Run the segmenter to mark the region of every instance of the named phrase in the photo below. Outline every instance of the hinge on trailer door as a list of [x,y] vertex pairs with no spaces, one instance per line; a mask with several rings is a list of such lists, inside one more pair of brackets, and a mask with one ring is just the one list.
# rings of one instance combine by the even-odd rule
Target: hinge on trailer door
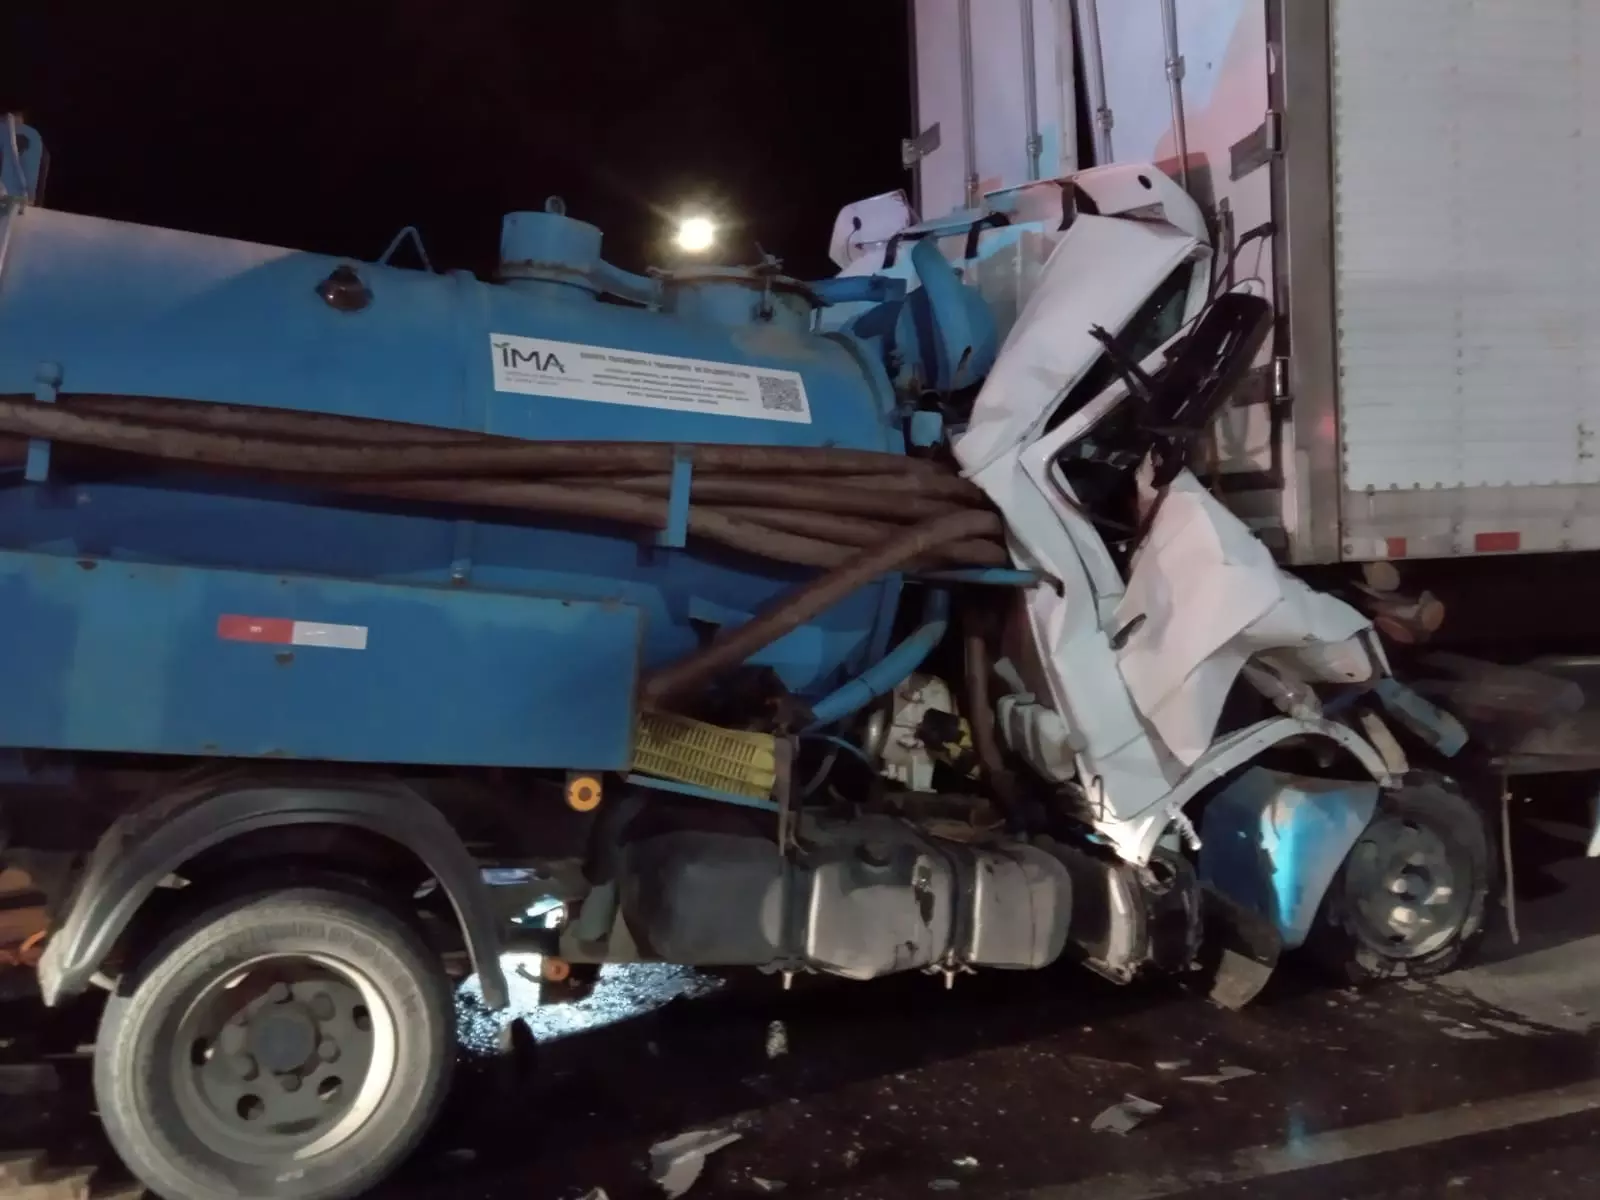
[[1289,357],[1285,356],[1275,356],[1272,361],[1272,401],[1275,406],[1280,406],[1290,399]]
[[1230,180],[1236,181],[1270,162],[1284,152],[1282,114],[1277,110],[1267,110],[1261,125],[1230,148]]
[[941,147],[941,126],[936,122],[915,137],[902,139],[901,145],[902,165],[906,170],[917,165],[921,160]]

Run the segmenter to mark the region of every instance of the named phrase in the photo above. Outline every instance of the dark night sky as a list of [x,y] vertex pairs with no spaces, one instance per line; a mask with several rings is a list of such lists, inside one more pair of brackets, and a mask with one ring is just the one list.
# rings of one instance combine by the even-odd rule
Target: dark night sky
[[660,208],[707,196],[744,221],[726,257],[749,261],[757,240],[799,274],[831,274],[825,249],[835,211],[845,202],[909,183],[899,164],[899,139],[910,131],[906,0],[419,0],[177,4],[15,0],[0,17],[0,110],[18,109],[40,129],[53,155],[47,200],[52,207],[358,257],[374,258],[401,225],[418,224],[437,265],[492,270],[500,215],[563,194],[571,213],[606,230],[608,258],[634,270],[661,256],[652,249],[668,224]]

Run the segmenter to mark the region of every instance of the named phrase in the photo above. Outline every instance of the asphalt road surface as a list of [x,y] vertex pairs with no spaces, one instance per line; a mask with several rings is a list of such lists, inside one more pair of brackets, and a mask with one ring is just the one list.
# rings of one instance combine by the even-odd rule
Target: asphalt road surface
[[[1176,1195],[1198,1200],[1518,1196],[1519,1200],[1600,1195],[1600,1048],[1586,1005],[1600,1001],[1600,864],[1570,861],[1522,879],[1521,946],[1499,935],[1483,968],[1436,984],[1398,985],[1359,995],[1286,973],[1254,1008],[1231,1014],[1169,987],[1115,988],[1071,966],[1035,974],[984,973],[945,990],[941,979],[914,977],[864,985],[802,979],[791,993],[762,976],[725,981],[663,967],[613,971],[586,1002],[539,1008],[533,986],[517,978],[519,1007],[543,1037],[531,1073],[469,1050],[493,1041],[493,1022],[463,997],[464,1053],[454,1098],[438,1128],[402,1175],[378,1191],[385,1200],[576,1200],[598,1186],[613,1200],[662,1195],[650,1179],[650,1146],[687,1130],[736,1131],[740,1139],[712,1153],[689,1196],[711,1200],[781,1195],[786,1200],[892,1200],[940,1195],[1048,1200],[1119,1200]],[[0,1149],[46,1146],[54,1163],[100,1164],[97,1191],[119,1179],[92,1117],[85,1058],[59,1058],[60,1089],[50,1097],[0,1097]],[[37,1059],[43,1045],[84,1036],[71,1015],[42,1027],[28,1009],[0,1011],[11,1059]],[[1133,1096],[1150,1112],[1124,1133],[1095,1129],[1096,1119]]]

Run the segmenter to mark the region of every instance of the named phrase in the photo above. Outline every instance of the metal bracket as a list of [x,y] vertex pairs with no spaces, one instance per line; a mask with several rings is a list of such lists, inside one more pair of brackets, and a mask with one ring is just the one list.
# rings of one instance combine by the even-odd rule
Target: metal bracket
[[1286,356],[1276,356],[1271,361],[1272,383],[1271,399],[1275,405],[1283,404],[1291,399],[1290,373],[1290,359]]
[[375,263],[380,266],[387,266],[392,257],[407,239],[411,241],[425,270],[433,274],[434,269],[419,232],[415,226],[409,225],[401,229],[394,237]]
[[[24,477],[28,482],[41,483],[48,481],[51,465],[52,441],[41,438],[31,438],[28,443]],[[36,402],[43,404],[54,404],[57,399],[63,371],[58,363],[41,361],[36,368],[34,398]]]
[[1267,110],[1261,125],[1230,148],[1230,180],[1235,181],[1268,164],[1283,153],[1282,113],[1276,110]]
[[909,169],[917,165],[920,161],[941,147],[941,127],[937,122],[912,138],[902,139],[901,146],[902,168]]
[[657,533],[654,540],[657,546],[674,549],[684,549],[687,543],[693,463],[688,450],[683,447],[675,447],[674,453],[666,528]]
[[464,585],[469,579],[473,564],[473,549],[476,521],[469,519],[462,519],[454,522],[452,551],[452,559],[449,570],[451,584]]
[[793,769],[797,751],[795,739],[788,737],[780,737],[775,741],[776,775],[774,792],[778,814],[777,848],[780,857],[787,858],[789,851],[797,846],[798,814],[794,805],[793,784]]

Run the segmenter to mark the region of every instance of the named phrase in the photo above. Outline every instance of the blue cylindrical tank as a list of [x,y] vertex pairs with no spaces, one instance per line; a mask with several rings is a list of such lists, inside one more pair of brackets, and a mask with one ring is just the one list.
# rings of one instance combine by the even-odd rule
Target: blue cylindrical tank
[[[512,214],[503,229],[501,282],[485,283],[464,272],[438,275],[29,207],[13,215],[0,281],[0,392],[34,392],[40,379],[59,379],[60,392],[172,397],[381,418],[534,439],[749,443],[904,451],[892,386],[877,353],[852,336],[811,332],[814,298],[803,285],[765,271],[718,269],[649,278],[625,275],[600,260],[600,231],[555,212]],[[0,545],[133,559],[620,598],[646,611],[645,666],[673,659],[697,645],[707,628],[741,620],[806,573],[731,554],[662,549],[601,527],[462,520],[358,506],[307,504],[280,490],[132,482],[75,483],[71,500],[44,504],[26,488],[0,492]],[[899,584],[893,579],[865,589],[760,655],[797,692],[815,695],[861,669],[884,649]]]

